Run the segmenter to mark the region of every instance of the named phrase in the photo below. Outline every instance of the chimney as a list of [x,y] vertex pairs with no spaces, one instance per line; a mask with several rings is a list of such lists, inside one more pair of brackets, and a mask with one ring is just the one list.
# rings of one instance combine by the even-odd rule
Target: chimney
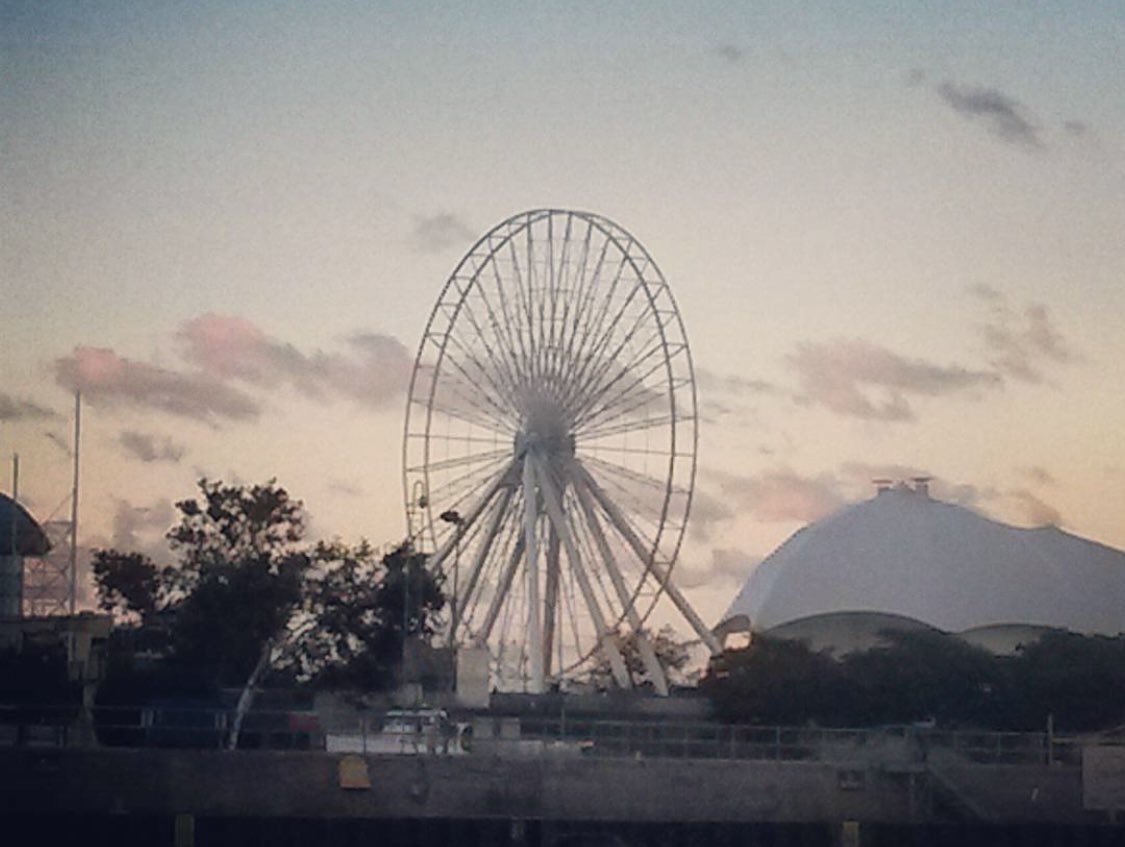
[[914,492],[924,496],[929,497],[929,484],[932,478],[927,476],[919,476],[911,478],[914,484]]
[[880,478],[878,479],[873,479],[872,482],[875,487],[876,494],[879,495],[891,490],[893,483],[891,479]]

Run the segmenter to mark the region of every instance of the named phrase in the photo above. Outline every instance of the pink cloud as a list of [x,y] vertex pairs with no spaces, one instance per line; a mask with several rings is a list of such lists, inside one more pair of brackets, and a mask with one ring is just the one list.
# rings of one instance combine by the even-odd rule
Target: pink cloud
[[708,474],[719,484],[730,508],[737,513],[744,512],[758,520],[769,522],[812,522],[840,508],[845,502],[836,479],[828,474],[805,478],[787,467],[752,476],[738,476],[714,470]]
[[885,421],[909,421],[916,417],[907,399],[908,395],[937,396],[979,387],[997,387],[1003,383],[996,374],[957,366],[941,366],[919,359],[905,357],[865,340],[841,338],[822,343],[801,343],[789,359],[799,374],[803,391],[802,400],[821,405],[838,414]]
[[255,418],[259,413],[258,404],[245,392],[224,384],[210,375],[199,373],[182,373],[118,356],[113,350],[105,348],[77,347],[70,356],[61,357],[54,362],[56,383],[69,390],[80,390],[88,403],[151,409],[186,418],[212,422],[216,419],[243,420]]
[[206,373],[220,380],[235,379],[262,387],[272,388],[284,384],[311,398],[320,399],[330,396],[341,396],[369,406],[380,406],[399,398],[407,387],[413,359],[402,343],[390,336],[361,332],[348,339],[349,353],[302,352],[292,345],[268,336],[252,323],[242,318],[208,313],[187,322],[177,335],[184,344],[184,357]]

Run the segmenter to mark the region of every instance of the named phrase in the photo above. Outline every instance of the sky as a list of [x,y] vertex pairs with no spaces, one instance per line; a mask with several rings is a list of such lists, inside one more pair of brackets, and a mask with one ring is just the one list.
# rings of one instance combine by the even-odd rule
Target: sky
[[696,500],[676,576],[706,621],[715,621],[756,564],[800,526],[873,493],[872,478],[932,475],[934,495],[1019,526],[1051,523],[1102,543],[1125,548],[1125,97],[1125,8],[1118,2],[957,3],[263,3],[0,2],[0,487],[10,492],[9,456],[20,454],[20,498],[41,521],[67,512],[74,388],[84,391],[79,545],[162,552],[161,536],[200,477],[250,483],[275,478],[307,506],[314,535],[389,544],[405,536],[401,459],[406,386],[426,320],[447,277],[478,236],[513,214],[542,206],[594,211],[627,228],[655,258],[675,295],[693,352],[700,409]]

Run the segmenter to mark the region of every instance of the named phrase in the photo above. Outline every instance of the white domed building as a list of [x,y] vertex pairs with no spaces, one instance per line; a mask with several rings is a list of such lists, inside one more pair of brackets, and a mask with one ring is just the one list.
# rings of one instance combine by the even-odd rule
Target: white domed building
[[873,646],[885,630],[931,628],[959,634],[963,639],[996,652],[1009,652],[1054,628],[1089,634],[1117,635],[1125,630],[1125,553],[1050,526],[1026,530],[990,520],[966,508],[931,498],[925,479],[913,484],[882,485],[874,498],[847,507],[798,531],[757,567],[730,606],[718,631],[737,629],[748,624],[752,632],[804,640],[816,649],[831,648],[838,654]]

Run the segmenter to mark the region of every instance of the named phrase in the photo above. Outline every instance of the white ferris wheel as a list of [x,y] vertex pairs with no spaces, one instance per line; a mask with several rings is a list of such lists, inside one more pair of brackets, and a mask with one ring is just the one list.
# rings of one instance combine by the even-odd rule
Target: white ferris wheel
[[462,259],[438,296],[419,348],[409,391],[404,440],[404,476],[409,533],[421,550],[432,551],[428,565],[445,576],[450,642],[488,646],[496,685],[534,692],[600,664],[622,688],[635,683],[621,649],[630,636],[645,676],[658,692],[667,692],[667,679],[642,628],[658,599],[665,595],[713,653],[719,644],[670,579],[691,505],[696,456],[696,399],[690,350],[672,294],[651,256],[628,232],[604,217],[583,212],[547,209],[516,214],[484,234]]

